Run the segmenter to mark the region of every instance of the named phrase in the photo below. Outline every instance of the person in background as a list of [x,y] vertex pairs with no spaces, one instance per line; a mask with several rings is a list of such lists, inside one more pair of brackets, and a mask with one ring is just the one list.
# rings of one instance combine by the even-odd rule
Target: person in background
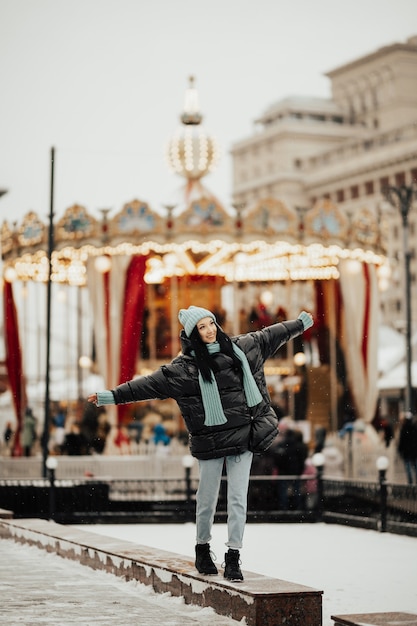
[[23,426],[21,437],[21,442],[24,452],[24,456],[29,457],[31,453],[33,445],[37,437],[36,428],[36,419],[31,408],[27,407],[25,411]]
[[5,429],[3,435],[4,442],[7,452],[8,454],[10,449],[13,436],[13,432],[12,425],[10,421],[8,421],[5,427]]
[[300,478],[304,471],[305,463],[308,456],[308,447],[303,440],[303,435],[301,431],[295,428],[288,428],[274,450],[276,467],[278,476],[286,477],[278,482],[279,492],[279,505],[282,510],[290,508],[297,510],[302,508],[301,483]]
[[211,534],[223,470],[227,473],[227,517],[228,539],[226,545],[224,576],[227,580],[242,581],[243,577],[240,565],[240,553],[246,521],[249,476],[254,452],[262,453],[269,447],[277,434],[277,418],[271,406],[263,369],[265,360],[274,355],[282,345],[300,335],[313,324],[312,316],[303,311],[297,319],[272,325],[263,329],[230,338],[218,324],[215,315],[209,310],[195,305],[179,311],[179,321],[184,327],[180,335],[182,352],[168,364],[149,375],[140,377],[120,385],[114,389],[91,394],[87,399],[96,405],[119,404],[154,399],[173,398],[178,404],[189,433],[190,452],[199,462],[199,484],[196,496],[196,527],[195,564],[198,571],[206,575],[218,573],[210,548]]
[[398,452],[403,460],[408,484],[413,484],[413,480],[417,485],[417,418],[410,413],[403,416],[400,431],[398,446]]
[[87,441],[81,431],[80,426],[77,422],[73,422],[70,426],[70,431],[66,434],[64,442],[62,446],[62,453],[71,456],[84,455],[88,453]]
[[167,434],[165,428],[163,424],[156,424],[154,427],[154,433],[152,439],[152,440],[155,445],[160,445],[167,446],[170,444],[171,440],[170,436]]

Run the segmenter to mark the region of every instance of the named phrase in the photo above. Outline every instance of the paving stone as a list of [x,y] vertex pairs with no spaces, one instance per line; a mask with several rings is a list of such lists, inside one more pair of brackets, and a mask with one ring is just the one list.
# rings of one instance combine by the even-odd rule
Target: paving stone
[[185,605],[182,599],[154,593],[145,585],[132,581],[127,581],[102,571],[95,571],[74,561],[62,558],[53,553],[48,553],[33,546],[18,544],[8,539],[0,539],[0,598],[1,614],[0,623],[9,626],[117,626],[192,626],[208,624],[215,626],[236,626],[239,622],[218,615],[211,609]]

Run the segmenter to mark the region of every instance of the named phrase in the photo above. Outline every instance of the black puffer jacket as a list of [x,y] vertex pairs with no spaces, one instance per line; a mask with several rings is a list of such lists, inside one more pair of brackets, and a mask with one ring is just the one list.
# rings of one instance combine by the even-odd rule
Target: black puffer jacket
[[179,406],[189,433],[191,454],[200,459],[208,459],[239,454],[249,449],[255,452],[261,452],[267,449],[277,434],[277,418],[270,405],[270,399],[264,375],[264,362],[270,357],[286,342],[302,334],[304,329],[302,321],[298,319],[273,325],[261,330],[230,338],[246,355],[252,372],[263,399],[259,404],[251,408],[247,406],[240,375],[234,370],[232,359],[220,351],[211,356],[217,360],[218,370],[215,375],[227,423],[215,426],[204,426],[205,417],[198,378],[198,370],[191,352],[191,344],[184,331],[181,332],[182,354],[150,375],[141,377],[120,385],[112,390],[116,404],[120,404],[153,399],[162,399],[173,398]]

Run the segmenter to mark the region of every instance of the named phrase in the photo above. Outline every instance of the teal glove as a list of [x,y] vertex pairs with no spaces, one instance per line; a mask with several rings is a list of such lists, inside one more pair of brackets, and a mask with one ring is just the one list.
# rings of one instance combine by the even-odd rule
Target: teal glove
[[104,390],[106,391],[97,392],[97,406],[110,405],[114,405],[115,403],[114,396],[112,392],[108,390]]
[[298,318],[302,321],[304,327],[304,331],[313,326],[314,322],[312,318],[307,312],[303,311],[299,314]]

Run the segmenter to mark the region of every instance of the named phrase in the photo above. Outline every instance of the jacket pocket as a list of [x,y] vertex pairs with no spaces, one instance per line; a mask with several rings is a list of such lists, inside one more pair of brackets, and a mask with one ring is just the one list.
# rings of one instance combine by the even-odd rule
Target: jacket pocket
[[278,433],[278,419],[270,413],[259,415],[254,418],[251,425],[251,431],[249,441],[249,449],[254,453],[264,453],[271,445]]

